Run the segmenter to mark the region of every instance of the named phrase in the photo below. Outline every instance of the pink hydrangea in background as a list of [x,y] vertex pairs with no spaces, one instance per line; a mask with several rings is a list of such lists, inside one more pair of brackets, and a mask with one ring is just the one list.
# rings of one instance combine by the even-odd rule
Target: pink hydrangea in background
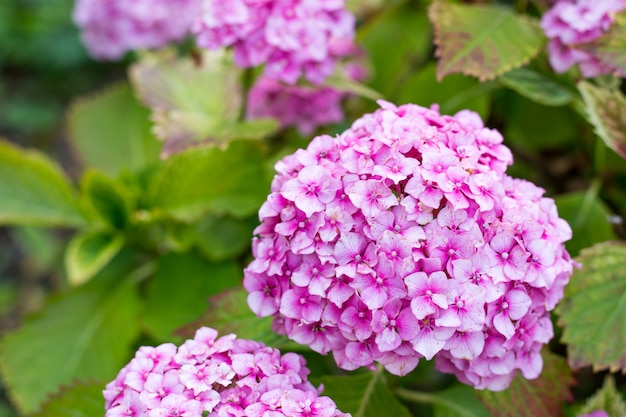
[[598,410],[591,413],[583,415],[578,416],[580,417],[609,417],[608,413],[602,410]]
[[577,48],[579,45],[593,41],[608,31],[616,14],[626,8],[626,0],[605,0],[601,1],[589,0],[562,0],[555,3],[553,7],[544,14],[541,21],[541,25],[546,35],[549,39],[548,48],[550,64],[558,74],[567,71],[571,66],[578,64],[582,74],[586,78],[612,73],[618,70],[602,62],[591,53]]
[[296,126],[301,134],[306,135],[313,133],[317,126],[341,122],[345,117],[341,106],[341,100],[346,95],[330,87],[287,85],[262,75],[249,91],[247,106],[247,118],[252,119],[267,117],[277,118],[282,127]]
[[199,46],[211,49],[233,46],[236,64],[241,67],[253,67],[265,64],[265,75],[271,78],[293,84],[303,75],[309,81],[319,85],[332,72],[337,58],[342,55],[342,50],[353,41],[355,20],[352,14],[344,10],[344,0],[204,0],[202,16],[196,22],[193,29]]
[[73,14],[74,21],[82,29],[82,39],[91,55],[96,59],[114,60],[122,58],[126,52],[133,50],[157,48],[164,46],[171,42],[179,41],[187,36],[199,9],[198,0],[77,0]]
[[403,375],[415,368],[421,358],[436,358],[438,370],[456,374],[460,380],[477,388],[505,389],[519,368],[526,378],[538,377],[542,367],[541,348],[553,335],[549,312],[557,305],[574,266],[562,243],[572,236],[568,224],[559,218],[553,200],[543,197],[544,191],[529,182],[509,177],[504,172],[513,159],[499,132],[485,128],[478,114],[464,110],[453,116],[440,115],[436,107],[430,109],[411,104],[398,107],[381,101],[382,108],[355,121],[351,128],[335,138],[325,135],[314,138],[309,146],[279,161],[269,197],[259,210],[260,221],[253,244],[254,260],[246,267],[244,281],[250,307],[259,316],[274,316],[274,330],[323,354],[331,351],[339,367],[350,370],[379,363],[394,374]]
[[194,339],[186,341],[179,347],[169,343],[154,347],[140,347],[132,361],[122,369],[114,381],[109,383],[103,393],[105,398],[106,417],[138,416],[153,417],[202,417],[206,411],[209,417],[236,416],[263,417],[299,416],[320,417],[341,417],[350,415],[340,412],[330,398],[319,395],[320,391],[307,381],[309,371],[302,356],[292,353],[281,355],[279,351],[254,341],[238,339],[233,334],[220,337],[215,329],[203,327],[196,332]]

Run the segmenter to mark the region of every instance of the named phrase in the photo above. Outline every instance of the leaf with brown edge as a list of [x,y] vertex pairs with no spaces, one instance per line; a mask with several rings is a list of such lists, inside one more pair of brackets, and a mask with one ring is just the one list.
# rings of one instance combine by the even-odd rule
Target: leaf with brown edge
[[626,344],[626,273],[624,266],[626,259],[626,244],[619,242],[603,242],[583,250],[576,260],[582,264],[582,268],[575,271],[564,291],[564,296],[556,310],[559,315],[559,324],[564,327],[561,341],[567,345],[568,361],[571,367],[575,369],[590,365],[596,370],[609,369],[613,371],[621,370],[626,372],[626,352],[623,348]]
[[573,385],[575,381],[565,359],[544,349],[542,353],[544,364],[542,373],[537,379],[527,380],[519,372],[507,390],[498,392],[484,391],[477,391],[478,397],[495,417],[558,417],[563,416],[562,403],[568,401],[572,401],[573,397],[569,387]]
[[103,415],[105,402],[102,392],[106,383],[96,382],[87,382],[77,381],[71,385],[62,387],[60,391],[50,396],[48,400],[44,403],[41,410],[31,417],[89,417]]
[[618,89],[608,89],[598,87],[588,82],[583,81],[579,83],[578,87],[583,97],[588,120],[594,127],[597,134],[605,143],[610,148],[623,158],[626,158],[626,98],[622,92]]
[[459,73],[476,77],[481,81],[489,80],[523,65],[538,54],[544,42],[542,31],[535,20],[527,16],[516,15],[511,8],[497,5],[475,5],[453,4],[440,0],[433,3],[429,10],[429,16],[435,32],[436,55],[439,59],[437,74],[439,81],[448,74]]

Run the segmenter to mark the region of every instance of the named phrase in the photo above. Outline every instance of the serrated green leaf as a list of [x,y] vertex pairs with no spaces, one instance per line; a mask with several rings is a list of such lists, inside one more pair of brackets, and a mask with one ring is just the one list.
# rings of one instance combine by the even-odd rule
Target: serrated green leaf
[[528,16],[516,15],[511,8],[498,5],[469,5],[448,3],[441,0],[436,0],[429,9],[429,16],[435,32],[436,55],[439,59],[437,73],[439,80],[452,73],[460,73],[476,77],[482,81],[492,79],[506,72],[523,65],[539,53],[544,41],[543,33],[536,21]]
[[124,235],[111,233],[106,231],[87,231],[79,234],[73,237],[66,250],[65,259],[66,268],[69,282],[73,285],[80,285],[86,282],[104,268],[121,250],[125,242]]
[[208,326],[217,330],[221,335],[233,333],[240,338],[254,340],[276,347],[286,343],[286,338],[275,333],[272,329],[272,317],[258,318],[249,308],[247,302],[248,292],[242,288],[238,288],[225,291],[209,298],[209,306],[201,318],[177,330],[175,334],[184,338],[191,338],[199,327]]
[[249,141],[235,141],[230,143],[226,149],[212,147],[196,148],[174,155],[162,163],[153,175],[147,188],[144,203],[148,209],[185,221],[192,221],[207,212],[216,213],[226,213],[239,217],[254,213],[266,197],[269,187],[263,166],[263,157],[259,144]]
[[485,391],[477,391],[478,397],[495,417],[563,417],[562,403],[574,400],[569,387],[575,384],[572,373],[564,359],[544,349],[542,355],[544,364],[541,375],[535,380],[527,380],[519,372],[507,390],[497,392]]
[[149,165],[159,160],[159,153],[161,145],[151,132],[151,124],[149,118],[149,111],[140,105],[134,97],[130,88],[125,82],[110,87],[98,93],[77,99],[71,106],[67,118],[67,125],[69,138],[79,158],[85,166],[92,167],[112,176],[119,174],[123,169],[137,172]]
[[560,323],[564,329],[561,341],[567,345],[569,364],[575,369],[585,366],[592,366],[596,369],[626,370],[626,352],[623,348],[626,344],[626,322],[623,318],[626,314],[626,270],[624,266],[626,259],[626,245],[616,242],[604,242],[582,251],[577,261],[582,263],[582,269],[575,270],[569,284],[565,289],[564,296],[557,308]]
[[503,74],[499,79],[500,83],[514,90],[520,94],[538,103],[548,106],[561,106],[569,103],[574,97],[568,89],[540,73],[529,68],[517,68]]
[[5,335],[0,344],[0,369],[13,403],[25,414],[35,413],[49,394],[57,391],[59,386],[70,384],[75,379],[87,379],[112,380],[126,362],[131,352],[131,345],[139,334],[139,327],[136,320],[139,305],[136,284],[131,280],[123,278],[128,274],[128,262],[119,261],[114,263],[97,277],[85,285],[77,287],[54,299],[36,316],[31,318],[20,328]]
[[620,90],[616,89],[604,89],[597,87],[590,83],[583,81],[578,86],[584,100],[588,120],[594,127],[597,134],[605,143],[610,148],[623,158],[626,158],[626,98]]
[[241,284],[242,274],[241,269],[234,261],[217,263],[209,262],[193,252],[178,254],[168,254],[159,259],[156,273],[146,289],[146,301],[142,316],[144,326],[154,336],[164,341],[171,341],[174,330],[199,318],[207,308],[209,297],[229,288],[235,287]]
[[223,216],[207,216],[195,224],[196,233],[195,240],[198,248],[204,255],[213,260],[217,261],[226,259],[240,254],[250,246],[252,233],[254,229],[258,224],[256,216],[252,219],[235,219]]
[[22,150],[4,141],[0,141],[0,224],[16,224],[46,226],[65,226],[74,227],[83,225],[85,221],[78,207],[71,185],[62,171],[54,162],[38,152]]
[[131,221],[131,216],[135,206],[135,202],[131,191],[120,182],[114,180],[97,171],[89,169],[83,176],[81,187],[87,204],[95,213],[97,217],[101,220],[109,227],[119,230],[123,230]]
[[476,111],[485,121],[489,114],[490,98],[488,93],[493,89],[494,85],[489,83],[482,84],[475,80],[461,75],[450,75],[438,83],[436,76],[436,64],[432,63],[427,65],[412,75],[403,83],[401,91],[398,96],[398,102],[405,103],[417,103],[423,106],[428,106],[432,104],[438,104],[442,114],[453,114],[464,109]]
[[91,417],[103,415],[104,409],[104,398],[102,392],[106,383],[89,382],[91,383],[77,382],[70,386],[63,387],[60,392],[54,394],[42,407],[41,411],[34,414],[32,417]]
[[347,413],[351,413],[352,417],[412,417],[404,405],[396,398],[389,388],[384,377],[384,372],[381,368],[376,371],[363,374],[347,376],[323,376],[314,379],[316,383],[322,383],[324,387],[323,395],[329,396],[337,405],[338,409]]
[[597,243],[608,240],[615,239],[616,235],[609,221],[611,213],[603,202],[594,193],[582,192],[574,192],[557,196],[556,195],[555,200],[560,216],[568,222],[572,228],[573,236],[571,240],[565,243],[568,251],[574,256],[576,255],[583,249]]
[[600,409],[606,411],[609,417],[621,417],[626,416],[626,403],[621,393],[617,391],[614,378],[609,375],[605,377],[603,386],[591,397],[587,400],[585,404],[578,413],[578,415],[589,414]]

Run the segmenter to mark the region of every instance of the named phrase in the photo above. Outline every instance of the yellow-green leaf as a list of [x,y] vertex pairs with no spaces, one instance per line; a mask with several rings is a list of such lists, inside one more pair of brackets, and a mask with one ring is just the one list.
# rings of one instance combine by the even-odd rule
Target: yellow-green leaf
[[86,232],[76,235],[69,243],[66,251],[65,260],[66,268],[69,282],[73,285],[80,285],[87,281],[104,268],[123,247],[125,240],[123,235],[110,233],[103,231],[96,231],[94,232]]

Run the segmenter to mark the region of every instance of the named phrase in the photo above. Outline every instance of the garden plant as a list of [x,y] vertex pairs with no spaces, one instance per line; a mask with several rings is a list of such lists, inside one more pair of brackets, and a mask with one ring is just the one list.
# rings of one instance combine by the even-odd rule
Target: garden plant
[[282,417],[527,417],[626,417],[626,255],[623,222],[626,200],[626,0],[386,0],[4,0],[0,9],[0,172],[0,417]]

